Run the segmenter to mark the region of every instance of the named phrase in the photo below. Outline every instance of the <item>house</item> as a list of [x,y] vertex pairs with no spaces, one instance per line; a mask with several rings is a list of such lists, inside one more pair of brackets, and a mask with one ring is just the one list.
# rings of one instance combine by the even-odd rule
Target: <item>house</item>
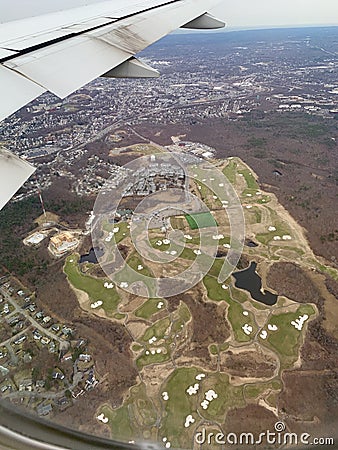
[[52,410],[52,405],[53,404],[49,403],[44,405],[42,404],[38,405],[37,410],[38,415],[41,416],[45,416],[49,414]]

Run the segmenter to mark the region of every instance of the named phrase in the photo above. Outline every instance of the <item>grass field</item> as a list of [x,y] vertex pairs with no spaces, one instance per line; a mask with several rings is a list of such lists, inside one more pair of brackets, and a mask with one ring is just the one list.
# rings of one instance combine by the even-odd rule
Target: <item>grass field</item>
[[270,202],[271,201],[271,197],[268,195],[262,195],[258,200],[257,198],[257,203],[262,204],[266,204]]
[[229,289],[224,289],[222,288],[222,284],[219,284],[216,278],[212,276],[208,275],[206,275],[203,279],[203,281],[204,285],[207,290],[207,295],[211,300],[218,301],[229,301],[230,299]]
[[137,359],[136,362],[137,368],[140,370],[145,366],[152,364],[159,364],[168,361],[170,358],[170,353],[167,349],[167,353],[162,353],[164,352],[157,354],[157,353],[153,355],[151,354],[148,355],[144,354]]
[[203,213],[190,214],[189,216],[189,214],[185,216],[188,223],[191,229],[194,230],[199,228],[216,227],[217,227],[217,224],[214,218],[211,214],[210,212],[201,212]]
[[173,337],[177,333],[179,334],[182,330],[186,324],[191,318],[191,314],[189,309],[185,303],[181,302],[179,306],[179,307],[174,314],[174,320],[171,329],[171,336]]
[[236,181],[236,176],[238,165],[237,161],[235,159],[231,159],[223,170],[223,174],[226,176],[230,183],[234,185]]
[[[253,339],[257,331],[257,326],[255,325],[253,313],[249,312],[248,316],[244,316],[243,313],[244,309],[240,304],[232,300],[228,300],[229,304],[227,315],[229,321],[233,329],[235,336],[236,341],[241,342],[247,342]],[[253,328],[253,332],[249,335],[245,334],[242,328],[245,324],[251,325]]]
[[173,229],[182,230],[184,230],[186,226],[186,222],[185,221],[184,216],[175,216],[170,218],[170,222]]
[[251,209],[247,209],[245,208],[244,212],[245,214],[246,222],[252,224],[256,224],[261,223],[262,218],[262,214],[261,210],[257,206],[253,206]]
[[185,322],[187,322],[190,320],[191,316],[190,310],[189,309],[187,305],[183,302],[181,302],[178,310],[178,314],[181,319]]
[[242,174],[246,182],[247,186],[248,189],[259,190],[259,186],[255,178],[249,169],[241,169],[243,170],[239,170],[238,173]]
[[[127,260],[128,265],[139,274],[150,277],[153,277],[153,273],[150,270],[150,269],[145,266],[143,261],[139,255],[135,253],[134,252]],[[138,270],[138,266],[142,266],[141,265],[144,267],[140,270]]]
[[99,279],[80,273],[77,261],[78,261],[80,255],[74,254],[67,258],[64,267],[64,271],[71,285],[75,288],[83,291],[87,293],[91,302],[95,302],[101,300],[103,303],[102,307],[107,314],[111,315],[115,312],[120,299],[118,294],[115,288],[111,289],[104,288],[104,282],[112,282],[108,279]]
[[249,299],[250,299],[250,302],[253,302],[258,303],[252,300],[250,294],[243,290],[237,288],[233,286],[231,286],[231,294],[233,299],[239,301],[237,302],[243,303]]
[[265,383],[258,383],[247,385],[245,386],[243,390],[245,398],[250,399],[256,399],[257,397],[265,392],[272,391],[276,391],[273,393],[279,392],[281,388],[281,382],[276,380],[273,381]]
[[[256,236],[257,241],[267,246],[269,242],[273,241],[274,236],[278,236],[282,237],[284,235],[290,235],[290,230],[287,224],[286,223],[279,220],[280,221],[275,221],[271,224],[276,228],[276,231],[272,231],[272,232],[267,231],[266,233],[258,233]],[[276,241],[277,243],[280,241]],[[293,241],[288,241],[291,242]]]
[[[157,313],[166,307],[166,301],[162,299],[154,298],[150,298],[137,309],[134,313],[136,317],[139,317],[148,320],[152,315]],[[163,302],[164,304],[162,308],[160,310],[157,306],[159,302]]]
[[[118,271],[114,272],[114,279],[118,286],[123,282],[127,282],[130,287],[134,282],[139,282],[146,286],[149,297],[154,296],[155,286],[153,273],[144,265],[142,259],[135,253],[127,259],[127,263]],[[142,269],[138,271],[138,265],[142,265]]]
[[218,345],[216,344],[211,344],[209,347],[209,351],[211,354],[212,355],[218,355],[219,351],[218,349]]
[[99,412],[102,413],[109,419],[109,424],[111,428],[111,434],[112,438],[119,440],[125,441],[129,441],[130,439],[134,439],[135,435],[135,430],[131,426],[128,411],[128,406],[123,406],[115,410],[114,410],[107,406],[104,406]]
[[115,227],[120,229],[119,230],[116,234],[115,232],[114,235],[112,239],[112,242],[116,241],[114,242],[117,244],[121,242],[124,239],[130,234],[129,232],[128,223],[126,222],[121,222],[112,224],[108,222],[106,222],[103,226],[103,230],[107,232],[112,232]]
[[107,405],[103,406],[100,411],[109,419],[109,425],[111,428],[111,435],[113,439],[128,441],[137,438],[149,438],[151,434],[151,428],[155,425],[157,418],[156,410],[147,395],[145,385],[142,383],[136,386],[135,386],[130,389],[130,394],[122,406],[114,410]]
[[190,396],[186,393],[186,389],[190,386],[196,383],[195,377],[200,372],[196,367],[176,369],[169,378],[162,391],[168,392],[169,400],[164,403],[166,414],[163,419],[160,431],[160,438],[167,437],[170,442],[172,447],[178,448],[182,447],[185,448],[188,441],[187,436],[189,429],[188,430],[184,428],[185,417],[190,414],[194,414],[196,417],[196,396]]
[[150,327],[147,329],[142,338],[142,341],[147,342],[148,342],[148,340],[154,336],[158,339],[158,340],[163,338],[170,324],[170,320],[167,316],[166,318],[160,320],[156,322]]
[[244,406],[243,391],[243,387],[235,387],[229,384],[229,378],[227,374],[221,372],[219,373],[213,373],[208,375],[203,384],[203,393],[209,389],[213,389],[217,393],[218,397],[210,402],[207,410],[204,410],[200,407],[199,409],[205,418],[211,420],[215,420],[222,423],[226,412],[231,408]]
[[282,367],[286,367],[290,365],[298,358],[299,346],[302,334],[304,334],[305,324],[301,332],[291,325],[291,321],[297,319],[300,315],[307,314],[310,320],[311,316],[315,314],[315,311],[311,305],[304,304],[299,307],[296,312],[277,314],[272,315],[269,323],[278,327],[278,331],[270,332],[268,334],[267,342],[279,353]]

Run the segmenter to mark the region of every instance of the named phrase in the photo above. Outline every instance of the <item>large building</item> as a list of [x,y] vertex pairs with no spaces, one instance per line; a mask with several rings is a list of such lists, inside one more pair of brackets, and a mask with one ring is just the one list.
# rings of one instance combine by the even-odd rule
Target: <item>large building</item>
[[49,248],[50,252],[55,256],[61,256],[70,251],[74,250],[79,244],[80,240],[71,233],[67,231],[64,231],[54,236],[50,239]]

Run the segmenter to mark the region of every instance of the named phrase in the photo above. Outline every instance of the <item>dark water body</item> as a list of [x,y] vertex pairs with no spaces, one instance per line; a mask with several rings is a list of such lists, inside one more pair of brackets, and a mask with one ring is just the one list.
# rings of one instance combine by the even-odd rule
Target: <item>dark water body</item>
[[87,262],[95,264],[98,264],[97,256],[100,257],[104,254],[104,251],[101,249],[95,248],[91,248],[88,254],[81,255],[80,258],[79,262],[82,263]]
[[255,262],[251,262],[250,267],[242,271],[236,272],[232,274],[236,280],[235,286],[241,289],[248,291],[253,299],[266,305],[270,306],[274,305],[277,301],[278,296],[267,290],[265,290],[264,295],[261,291],[262,284],[260,276],[256,273],[257,263]]
[[245,243],[246,246],[250,247],[254,248],[252,247],[257,247],[258,245],[257,243],[251,240],[247,240]]

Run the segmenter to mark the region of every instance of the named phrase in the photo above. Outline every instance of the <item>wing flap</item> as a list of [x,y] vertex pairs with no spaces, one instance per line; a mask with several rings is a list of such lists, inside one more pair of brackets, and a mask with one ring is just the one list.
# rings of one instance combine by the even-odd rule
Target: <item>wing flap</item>
[[0,210],[8,202],[15,193],[34,172],[36,169],[31,165],[27,162],[19,158],[19,157],[8,151],[0,148],[0,178],[1,182],[0,199]]
[[5,66],[18,72],[42,86],[47,90],[62,98],[66,97],[76,90],[99,76],[103,73],[129,59],[132,55],[110,45],[102,41],[85,36],[79,36],[70,40],[49,46],[43,49],[32,52],[28,55],[18,57],[11,61],[4,63]]
[[45,89],[33,82],[0,64],[0,77],[1,81],[0,86],[0,121],[13,113],[20,108],[45,92]]

